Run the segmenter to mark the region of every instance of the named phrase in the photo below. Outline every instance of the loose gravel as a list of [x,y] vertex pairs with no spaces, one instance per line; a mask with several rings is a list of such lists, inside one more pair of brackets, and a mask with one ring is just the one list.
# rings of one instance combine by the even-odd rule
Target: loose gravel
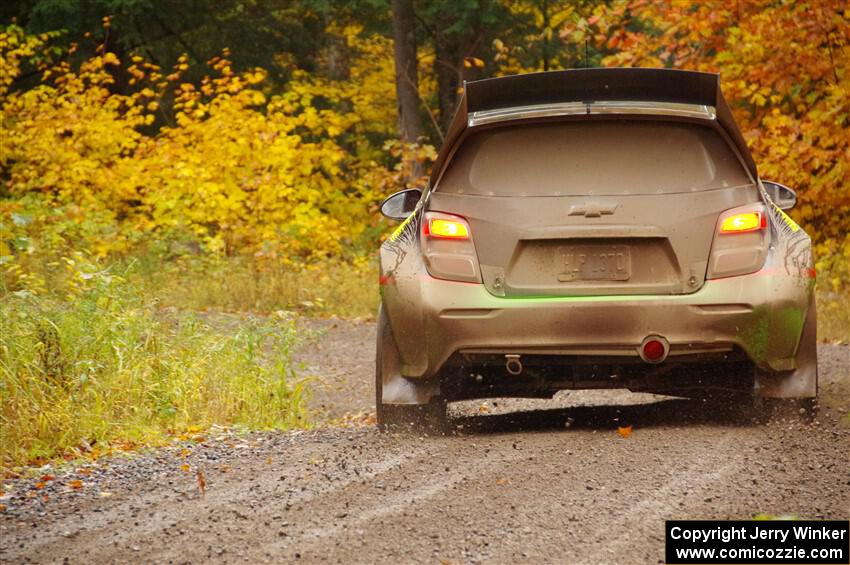
[[[453,434],[442,438],[379,433],[371,423],[374,323],[328,320],[303,322],[313,337],[295,356],[302,374],[314,377],[312,407],[322,425],[311,431],[242,433],[217,427],[169,447],[58,468],[33,469],[32,476],[3,482],[0,517],[0,563],[255,563],[280,562],[356,563],[662,563],[664,519],[747,519],[759,513],[848,520],[850,510],[850,346],[820,345],[821,411],[814,423],[803,423],[791,412],[762,425],[741,424],[698,402],[619,392],[568,392],[551,401],[504,400],[464,403],[452,407]],[[633,427],[628,438],[617,432],[625,424]]]

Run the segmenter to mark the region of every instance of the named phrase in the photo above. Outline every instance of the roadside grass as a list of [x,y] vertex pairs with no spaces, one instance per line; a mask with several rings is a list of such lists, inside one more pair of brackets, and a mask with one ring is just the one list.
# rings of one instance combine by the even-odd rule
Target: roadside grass
[[196,311],[212,310],[234,312],[270,313],[284,311],[319,317],[333,315],[349,318],[372,318],[376,313],[379,299],[377,265],[366,261],[346,262],[339,260],[327,260],[319,264],[299,267],[276,264],[259,266],[256,262],[243,258],[216,259],[194,256],[183,256],[171,261],[165,262],[149,257],[141,259],[135,277],[145,289],[147,294],[156,298],[161,305]]
[[[213,259],[190,255],[167,259],[147,255],[118,263],[108,268],[78,253],[61,259],[29,257],[26,265],[6,265],[0,281],[0,474],[14,467],[82,453],[86,449],[108,450],[111,444],[147,445],[160,443],[188,429],[201,429],[216,424],[258,429],[302,427],[309,423],[305,403],[310,384],[298,379],[288,360],[297,335],[294,319],[299,315],[355,317],[373,317],[379,300],[376,266],[367,262],[328,261],[318,266],[258,268],[253,261],[242,259]],[[850,291],[828,292],[818,290],[819,340],[835,343],[850,343]],[[218,312],[236,313],[222,323]]]
[[64,296],[56,289],[38,294],[25,290],[0,292],[0,464],[4,475],[14,467],[82,453],[92,448],[104,451],[114,444],[143,445],[161,443],[170,435],[189,429],[202,429],[212,424],[241,425],[254,429],[287,428],[306,425],[305,383],[297,379],[290,366],[290,351],[297,337],[294,322],[288,314],[244,318],[230,328],[218,329],[197,314],[170,308],[163,311],[141,286],[109,271],[81,268],[62,286],[74,292]]
[[[367,262],[353,263],[330,259],[321,264],[298,268],[279,266],[259,268],[252,262],[241,258],[213,259],[191,256],[184,256],[172,261],[165,262],[149,257],[138,259],[140,267],[134,276],[147,295],[155,297],[160,305],[195,311],[255,312],[265,314],[282,311],[320,317],[334,315],[346,318],[374,318],[379,300],[377,265]],[[832,343],[850,343],[850,287],[837,291],[823,290],[833,278],[826,272],[820,277],[824,281],[817,289],[819,340]]]
[[817,295],[818,319],[818,339],[824,342],[850,344],[850,287],[842,292],[830,292],[818,290]]

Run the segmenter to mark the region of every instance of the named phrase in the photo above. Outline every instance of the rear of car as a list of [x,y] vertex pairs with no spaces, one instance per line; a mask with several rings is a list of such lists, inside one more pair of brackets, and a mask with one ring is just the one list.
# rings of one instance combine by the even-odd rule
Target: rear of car
[[639,69],[595,69],[516,77],[471,84],[427,188],[410,216],[382,248],[382,306],[377,385],[379,406],[407,406],[491,396],[549,396],[564,388],[615,388],[686,395],[718,390],[784,397],[815,397],[816,390],[811,246],[808,237],[768,197],[712,75]]

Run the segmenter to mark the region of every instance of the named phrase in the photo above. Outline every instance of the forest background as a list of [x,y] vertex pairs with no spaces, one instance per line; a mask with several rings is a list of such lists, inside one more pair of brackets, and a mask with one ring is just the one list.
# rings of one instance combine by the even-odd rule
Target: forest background
[[[811,234],[815,244],[821,339],[850,341],[850,12],[842,0],[659,2],[640,0],[347,0],[85,0],[8,0],[0,6],[0,444],[5,471],[22,462],[140,443],[216,423],[276,428],[304,424],[303,385],[288,362],[298,314],[372,317],[378,301],[375,250],[392,226],[377,214],[381,200],[404,186],[422,186],[454,109],[462,81],[517,73],[589,66],[648,66],[717,72],[763,177],[796,188],[800,204],[789,214]],[[209,323],[210,312],[241,313],[236,330]]]

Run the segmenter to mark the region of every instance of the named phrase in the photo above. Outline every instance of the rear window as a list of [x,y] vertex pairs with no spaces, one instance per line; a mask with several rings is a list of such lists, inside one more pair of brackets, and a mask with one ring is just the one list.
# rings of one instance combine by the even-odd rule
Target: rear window
[[438,192],[488,196],[533,196],[659,194],[698,191],[750,184],[750,179],[732,150],[716,130],[695,124],[657,121],[606,120],[523,125],[486,130],[470,136],[457,151],[437,188]]

